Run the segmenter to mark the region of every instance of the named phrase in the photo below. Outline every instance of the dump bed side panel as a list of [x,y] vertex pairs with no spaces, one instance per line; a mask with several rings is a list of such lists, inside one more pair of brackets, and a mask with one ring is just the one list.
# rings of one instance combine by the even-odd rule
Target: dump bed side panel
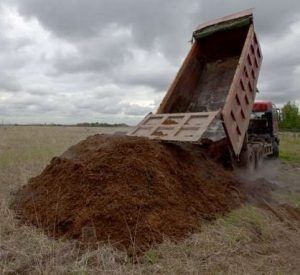
[[250,26],[237,69],[234,76],[226,101],[221,114],[222,115],[223,125],[235,155],[238,156],[241,150],[246,132],[249,124],[252,108],[256,94],[256,88],[258,76],[262,60],[262,56],[260,48],[254,29],[253,25]]

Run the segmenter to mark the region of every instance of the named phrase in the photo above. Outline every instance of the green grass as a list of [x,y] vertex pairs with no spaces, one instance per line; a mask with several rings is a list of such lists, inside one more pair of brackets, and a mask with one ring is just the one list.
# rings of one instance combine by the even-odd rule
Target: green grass
[[284,202],[289,204],[295,207],[296,207],[300,208],[300,193],[289,193],[287,194],[283,193],[279,193],[275,192],[274,195],[275,199],[281,202]]
[[256,207],[250,205],[246,205],[230,213],[223,218],[217,220],[217,222],[221,228],[224,228],[224,238],[228,243],[229,245],[234,246],[238,243],[246,243],[258,237],[263,238],[268,235],[268,225],[265,217],[262,211]]
[[233,211],[226,216],[222,219],[221,219],[224,225],[224,226],[231,227],[238,227],[246,223],[255,224],[260,227],[263,227],[265,224],[264,218],[262,214],[258,211],[258,208],[250,205],[251,206],[245,206]]
[[280,134],[280,159],[287,162],[300,164],[300,133],[295,133],[283,132],[281,133]]

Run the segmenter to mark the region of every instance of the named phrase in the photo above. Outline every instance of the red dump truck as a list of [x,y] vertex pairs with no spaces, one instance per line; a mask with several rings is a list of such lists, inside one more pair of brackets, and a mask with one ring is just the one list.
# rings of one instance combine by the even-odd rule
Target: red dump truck
[[193,33],[193,44],[178,73],[155,114],[149,113],[128,135],[139,136],[171,142],[189,142],[201,144],[221,144],[221,150],[229,155],[232,162],[247,167],[252,170],[261,165],[263,158],[267,156],[277,156],[279,140],[277,136],[277,117],[276,108],[269,102],[254,103],[257,91],[256,87],[262,60],[262,54],[254,27],[252,10],[248,10],[202,24]]

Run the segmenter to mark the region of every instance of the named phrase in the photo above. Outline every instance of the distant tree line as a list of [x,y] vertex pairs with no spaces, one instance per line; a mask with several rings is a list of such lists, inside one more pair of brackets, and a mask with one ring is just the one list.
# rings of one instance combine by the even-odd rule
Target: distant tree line
[[81,127],[128,127],[128,125],[124,123],[119,123],[113,124],[107,123],[91,122],[93,123],[86,122],[82,122],[84,123],[77,123],[76,126]]
[[38,124],[40,123],[34,124],[19,124],[15,123],[11,124],[6,124],[2,123],[3,127],[4,125],[7,126],[46,126],[65,127],[65,126],[72,127],[129,127],[127,124],[123,123],[119,123],[113,124],[107,123],[91,122],[93,123],[86,122],[82,122],[84,123],[70,124],[62,124],[50,123]]
[[300,116],[299,109],[295,102],[292,102],[290,101],[286,103],[281,110],[281,112],[279,124],[279,128],[282,130],[287,130],[300,131]]

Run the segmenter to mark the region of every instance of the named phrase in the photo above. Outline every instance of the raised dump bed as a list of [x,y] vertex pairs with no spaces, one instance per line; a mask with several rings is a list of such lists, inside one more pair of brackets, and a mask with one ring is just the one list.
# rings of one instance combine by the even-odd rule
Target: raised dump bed
[[[242,12],[200,25],[193,34],[194,43],[182,66],[160,105],[156,114],[149,114],[129,135],[140,136],[156,139],[175,141],[189,141],[201,143],[203,137],[208,137],[215,141],[216,135],[219,139],[227,137],[236,156],[240,153],[248,126],[253,103],[255,98],[257,81],[262,58],[260,47],[254,30],[252,10]],[[170,119],[172,120],[175,114],[183,119],[177,119],[176,124],[168,125],[163,124]],[[190,116],[195,116],[192,125],[189,120]],[[224,135],[213,134],[223,130]],[[223,129],[219,129],[222,124]]]

